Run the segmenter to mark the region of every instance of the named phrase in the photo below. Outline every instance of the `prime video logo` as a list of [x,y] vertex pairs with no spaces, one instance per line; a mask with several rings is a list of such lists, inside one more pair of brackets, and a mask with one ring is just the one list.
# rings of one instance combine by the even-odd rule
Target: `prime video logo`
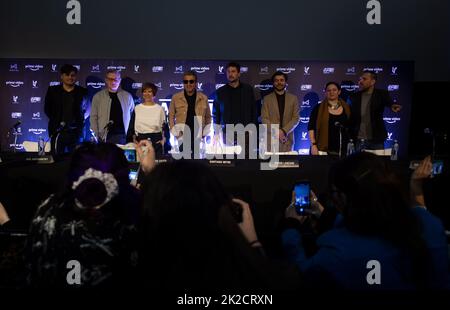
[[24,85],[24,82],[22,81],[7,81],[5,82],[6,86],[10,86],[14,88],[20,87],[20,86]]
[[391,124],[395,124],[396,122],[401,120],[401,118],[399,117],[384,117],[383,119],[386,123]]
[[184,85],[180,83],[171,83],[169,86],[169,88],[173,88],[177,90],[182,90],[184,87]]
[[103,82],[88,82],[87,85],[87,87],[90,87],[95,89],[99,89],[105,86],[105,83]]
[[367,67],[362,70],[364,71],[372,71],[378,74],[378,73],[383,71],[383,68],[377,67]]
[[28,69],[32,71],[40,71],[38,70],[43,69],[43,65],[37,64],[27,64],[26,66],[25,64],[25,69]]
[[280,71],[286,74],[289,74],[296,71],[296,68],[292,67],[280,67],[275,69],[277,70],[275,71]]
[[258,84],[253,86],[255,87],[253,88],[256,88],[260,90],[265,91],[270,89],[273,88],[273,85],[269,84]]
[[215,87],[216,90],[226,85],[227,84],[216,84]]
[[119,71],[126,70],[126,67],[124,66],[121,65],[117,66],[107,66],[107,70],[117,70]]
[[300,119],[301,123],[305,123],[305,124],[309,123],[309,119],[311,118],[308,117],[300,117]]
[[27,131],[36,135],[41,135],[47,131],[46,129],[42,128],[31,128]]
[[193,66],[195,67],[191,67],[191,70],[196,72],[197,73],[203,73],[210,70],[210,68],[206,66],[200,67]]
[[341,88],[349,92],[354,92],[354,91],[359,89],[359,86],[357,85],[347,85],[343,84],[342,86],[341,84]]

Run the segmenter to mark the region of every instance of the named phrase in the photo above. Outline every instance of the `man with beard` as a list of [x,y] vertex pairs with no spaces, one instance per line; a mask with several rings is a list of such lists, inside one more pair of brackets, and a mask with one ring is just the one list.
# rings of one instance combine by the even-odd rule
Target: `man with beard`
[[401,109],[401,105],[394,103],[387,90],[378,89],[374,88],[377,80],[377,75],[374,71],[365,70],[358,81],[360,91],[357,92],[349,98],[349,103],[351,107],[351,131],[353,138],[357,139],[358,145],[364,140],[364,145],[359,145],[358,148],[370,149],[374,150],[379,149],[384,149],[384,142],[387,136],[386,130],[384,125],[383,116],[385,107],[389,107],[394,112],[399,112]]
[[291,94],[286,91],[286,83],[288,79],[288,75],[280,71],[276,71],[272,76],[273,87],[274,91],[268,95],[264,97],[261,114],[262,123],[268,125],[268,145],[270,150],[272,133],[270,126],[275,125],[279,126],[279,130],[275,131],[275,138],[277,138],[279,142],[279,152],[288,152],[292,151],[295,142],[294,137],[294,131],[299,122],[299,110],[298,99],[295,95]]
[[[226,67],[226,71],[228,83],[217,90],[213,106],[213,115],[215,127],[215,140],[218,141],[218,130],[220,127],[223,131],[223,135],[226,140],[225,143],[229,145],[236,145],[238,141],[236,133],[227,137],[226,132],[226,124],[233,125],[242,124],[244,127],[250,124],[257,125],[257,112],[254,92],[251,86],[240,81],[240,64],[233,62],[229,62]],[[248,130],[245,134],[245,144],[247,151],[250,137]]]

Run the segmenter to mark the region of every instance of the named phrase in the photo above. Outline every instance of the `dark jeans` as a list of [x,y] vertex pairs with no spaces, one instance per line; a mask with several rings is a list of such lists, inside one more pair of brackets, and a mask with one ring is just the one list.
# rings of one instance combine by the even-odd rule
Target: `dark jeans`
[[162,136],[162,132],[157,132],[159,133],[154,133],[138,134],[136,138],[138,142],[142,140],[150,140],[155,151],[156,158],[160,156],[164,153],[163,150],[162,144],[160,142],[163,138]]
[[50,141],[51,145],[51,154],[57,156],[62,155],[66,153],[70,153],[74,151],[75,147],[79,144],[80,140],[81,133],[77,131],[68,131],[66,130],[52,136]]
[[381,144],[379,141],[368,140],[365,140],[364,143],[361,143],[361,139],[356,142],[356,149],[359,150],[363,149],[372,150],[380,150],[384,149],[384,145],[383,141]]
[[106,142],[110,143],[117,144],[125,145],[126,143],[126,135],[124,134],[110,134],[108,133],[107,137]]

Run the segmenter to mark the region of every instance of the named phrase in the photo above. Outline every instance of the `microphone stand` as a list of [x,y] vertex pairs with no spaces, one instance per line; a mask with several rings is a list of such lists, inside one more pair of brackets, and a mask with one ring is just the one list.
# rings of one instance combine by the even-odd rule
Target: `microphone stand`
[[342,156],[342,128],[343,127],[339,126],[339,157],[341,160]]

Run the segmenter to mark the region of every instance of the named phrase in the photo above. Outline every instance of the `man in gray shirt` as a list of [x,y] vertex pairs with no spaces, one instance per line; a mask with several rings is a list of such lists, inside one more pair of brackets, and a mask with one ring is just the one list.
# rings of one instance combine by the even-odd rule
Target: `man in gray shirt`
[[384,124],[383,115],[385,107],[389,107],[394,112],[399,112],[401,109],[401,105],[394,103],[387,90],[377,89],[375,87],[377,76],[375,72],[365,70],[358,81],[360,91],[357,92],[348,99],[351,106],[351,135],[359,142],[364,139],[364,143],[363,147],[366,149],[384,149],[384,144],[387,134]]
[[105,81],[107,88],[98,92],[93,98],[90,116],[90,121],[91,129],[97,137],[99,141],[103,141],[118,144],[126,144],[126,134],[128,130],[131,115],[134,109],[134,101],[131,94],[119,88],[121,80],[121,73],[117,70],[107,70]]

